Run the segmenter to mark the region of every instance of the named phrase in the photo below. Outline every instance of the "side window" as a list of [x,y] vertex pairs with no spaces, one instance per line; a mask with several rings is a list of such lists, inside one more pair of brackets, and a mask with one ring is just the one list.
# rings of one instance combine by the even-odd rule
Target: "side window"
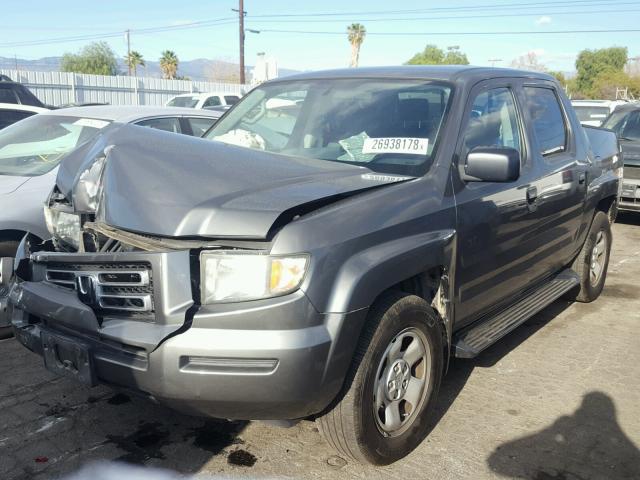
[[527,103],[527,107],[533,120],[533,126],[541,155],[548,156],[557,153],[566,151],[567,147],[567,130],[564,117],[556,93],[551,88],[533,87],[525,87],[524,90]]
[[35,114],[34,112],[21,111],[11,110],[0,110],[0,129],[4,128],[14,123],[31,116]]
[[212,96],[207,98],[203,104],[203,108],[210,107],[219,106],[221,105],[221,101],[219,96]]
[[469,115],[469,119],[464,136],[464,156],[477,147],[504,147],[513,148],[521,152],[521,137],[514,97],[510,89],[506,88],[495,88],[481,93],[475,98]]
[[15,92],[12,88],[2,88],[0,85],[0,103],[18,104],[20,103]]
[[227,105],[233,105],[239,101],[239,97],[234,95],[227,95],[224,97]]
[[179,119],[175,117],[165,117],[163,118],[156,118],[144,120],[137,122],[136,121],[136,125],[153,128],[170,132],[177,133],[181,132],[179,124]]
[[634,141],[640,141],[640,111],[636,110],[629,114],[627,120],[621,133],[621,137],[625,137],[623,138]]
[[198,137],[202,137],[203,134],[215,123],[216,119],[212,118],[198,118],[195,117],[191,118],[186,118],[190,125],[193,133],[193,136]]

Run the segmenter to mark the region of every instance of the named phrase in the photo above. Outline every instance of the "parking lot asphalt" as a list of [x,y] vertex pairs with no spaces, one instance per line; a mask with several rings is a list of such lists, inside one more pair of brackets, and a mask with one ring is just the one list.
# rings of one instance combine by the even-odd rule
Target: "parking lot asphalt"
[[614,226],[614,242],[605,291],[595,303],[582,305],[559,300],[472,361],[455,360],[443,384],[430,436],[409,457],[389,467],[376,468],[350,463],[335,455],[323,442],[314,424],[306,421],[286,430],[258,422],[228,422],[183,416],[166,408],[101,387],[89,389],[44,371],[41,358],[25,350],[14,339],[0,341],[0,477],[5,480],[59,478],[94,460],[115,460],[169,469],[177,473],[227,477],[350,478],[390,478],[461,479],[515,478],[542,480],[640,479],[640,215],[622,215]]

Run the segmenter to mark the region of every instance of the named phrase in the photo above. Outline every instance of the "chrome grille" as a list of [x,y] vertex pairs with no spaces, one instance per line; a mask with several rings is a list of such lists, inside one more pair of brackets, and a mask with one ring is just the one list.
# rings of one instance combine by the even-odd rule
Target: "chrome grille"
[[45,278],[47,282],[77,291],[79,299],[93,308],[97,311],[114,312],[150,313],[154,310],[152,276],[150,266],[145,264],[72,264],[60,263],[47,265],[45,271]]

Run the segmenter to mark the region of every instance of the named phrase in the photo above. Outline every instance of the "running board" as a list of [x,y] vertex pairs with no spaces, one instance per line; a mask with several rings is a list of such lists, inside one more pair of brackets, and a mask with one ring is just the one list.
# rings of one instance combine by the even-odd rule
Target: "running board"
[[463,330],[454,337],[454,356],[461,358],[472,358],[510,332],[574,287],[579,286],[579,276],[572,270],[568,269],[563,271],[539,287],[535,288],[524,293],[518,301],[495,315],[474,323],[471,327]]

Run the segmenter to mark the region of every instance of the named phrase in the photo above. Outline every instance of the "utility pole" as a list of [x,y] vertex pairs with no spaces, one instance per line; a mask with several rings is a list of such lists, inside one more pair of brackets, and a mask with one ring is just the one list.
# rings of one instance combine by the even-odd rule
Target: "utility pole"
[[128,28],[125,33],[125,35],[127,43],[127,59],[128,71],[128,75],[131,76],[131,65],[130,58],[131,60],[130,52],[131,54],[130,45],[130,31]]
[[244,23],[244,16],[245,14],[243,4],[243,0],[239,0],[239,7],[238,11],[239,15],[239,46],[240,76],[240,84],[243,85],[245,84],[245,70],[244,47],[245,38]]

